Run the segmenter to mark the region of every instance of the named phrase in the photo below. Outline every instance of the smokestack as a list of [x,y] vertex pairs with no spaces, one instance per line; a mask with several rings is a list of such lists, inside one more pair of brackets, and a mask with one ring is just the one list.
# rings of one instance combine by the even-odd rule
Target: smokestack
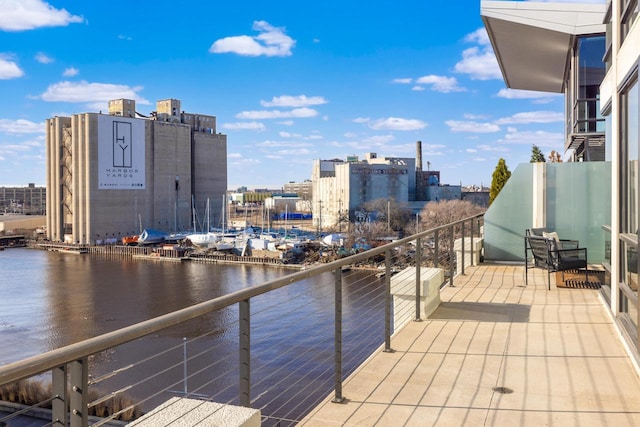
[[416,141],[416,173],[415,196],[415,200],[420,201],[427,199],[424,193],[423,183],[422,158],[422,145],[421,141]]

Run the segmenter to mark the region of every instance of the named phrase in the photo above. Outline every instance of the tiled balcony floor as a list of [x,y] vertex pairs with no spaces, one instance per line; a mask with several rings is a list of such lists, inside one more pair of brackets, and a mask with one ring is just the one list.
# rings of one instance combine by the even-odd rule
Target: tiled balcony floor
[[[600,300],[599,290],[556,288],[552,282],[551,292],[546,288],[546,272],[536,269],[529,277],[529,287],[524,287],[524,268],[518,266],[483,265],[466,269],[466,276],[456,277],[455,286],[441,290],[442,305],[427,321],[409,323],[392,338],[393,353],[377,352],[343,383],[343,394],[348,400],[342,404],[331,403],[331,395],[299,424],[309,426],[345,425],[350,426],[431,426],[640,426],[640,381],[625,351],[612,322]],[[494,391],[494,387],[504,387],[513,392],[505,394]]]

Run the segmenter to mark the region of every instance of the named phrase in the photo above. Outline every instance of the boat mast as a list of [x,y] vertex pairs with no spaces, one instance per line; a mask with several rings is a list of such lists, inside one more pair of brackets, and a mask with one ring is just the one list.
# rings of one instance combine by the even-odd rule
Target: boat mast
[[194,234],[197,233],[196,225],[195,206],[194,196],[192,194],[192,219],[194,231]]
[[210,227],[210,202],[209,198],[207,198],[206,211],[206,220],[207,228],[206,233],[210,232],[211,228]]
[[226,222],[225,224],[226,217],[226,194],[223,194],[222,199],[222,230],[223,234],[226,234]]

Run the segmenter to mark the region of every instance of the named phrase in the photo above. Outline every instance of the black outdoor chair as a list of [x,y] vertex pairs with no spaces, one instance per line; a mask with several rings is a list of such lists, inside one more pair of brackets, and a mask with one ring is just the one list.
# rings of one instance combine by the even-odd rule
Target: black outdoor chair
[[[560,249],[575,249],[579,248],[579,240],[564,239],[560,239],[556,241],[560,243]],[[531,228],[525,230],[525,236],[530,236],[545,237],[544,235],[547,230],[544,228]],[[527,244],[527,242],[525,239],[525,259],[527,256],[527,250],[531,250],[530,249]]]
[[546,269],[548,273],[548,288],[550,291],[550,272],[563,272],[562,278],[564,282],[564,271],[570,270],[585,269],[585,283],[588,283],[587,252],[587,248],[579,248],[576,241],[562,241],[558,242],[554,239],[529,234],[525,236],[525,267],[526,285],[528,285],[529,251],[532,255],[533,267]]

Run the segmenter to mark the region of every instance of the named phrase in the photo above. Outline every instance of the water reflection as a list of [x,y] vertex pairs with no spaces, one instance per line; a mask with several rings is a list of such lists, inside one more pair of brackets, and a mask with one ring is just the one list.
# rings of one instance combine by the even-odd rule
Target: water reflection
[[[24,249],[0,251],[0,269],[6,278],[0,286],[3,295],[0,313],[0,331],[6,344],[0,347],[0,365],[114,330],[287,274],[292,271],[260,266],[236,266],[190,263],[162,263],[93,256],[80,256]],[[333,381],[334,275],[327,273],[251,299],[252,380],[253,406],[262,408],[263,412],[287,418],[297,417],[330,392]],[[138,400],[150,399],[143,406],[148,409],[168,398],[169,392],[148,398],[154,391],[164,389],[184,391],[183,337],[188,338],[188,392],[213,396],[216,401],[237,403],[238,387],[238,307],[234,306],[90,357],[92,378],[131,364],[135,367],[98,385],[102,390],[114,390],[130,384],[140,384],[129,391]],[[383,286],[378,280],[363,280],[364,273],[351,272],[344,277],[345,376],[367,357],[383,340]],[[159,376],[158,370],[173,366]],[[287,401],[297,396],[296,404]]]

